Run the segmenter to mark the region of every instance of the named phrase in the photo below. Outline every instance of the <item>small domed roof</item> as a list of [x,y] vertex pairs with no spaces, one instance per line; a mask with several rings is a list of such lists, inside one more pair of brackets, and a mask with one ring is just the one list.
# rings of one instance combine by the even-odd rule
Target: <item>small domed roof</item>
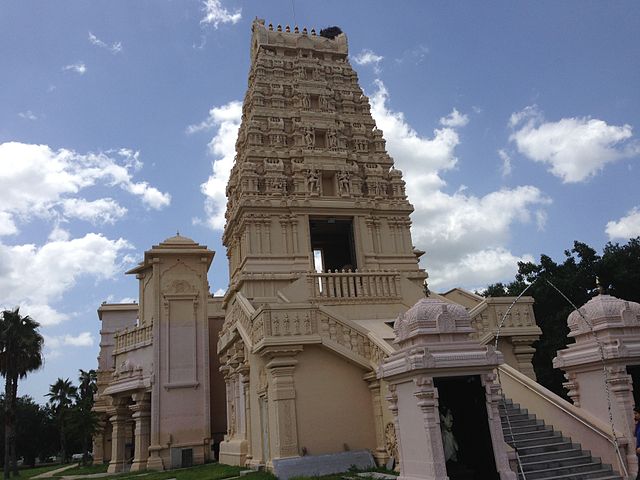
[[610,295],[600,294],[590,300],[577,311],[573,311],[568,317],[567,323],[573,334],[585,333],[590,331],[589,325],[585,322],[585,318],[595,328],[599,325],[615,323],[613,324],[640,325],[640,303],[623,300]]
[[405,313],[399,315],[394,325],[394,332],[398,343],[420,335],[436,335],[444,333],[455,333],[467,335],[473,332],[471,325],[471,319],[465,308],[460,305],[451,303],[438,298],[425,298],[420,300]]
[[178,233],[174,236],[168,238],[159,244],[162,245],[180,245],[184,246],[188,245],[192,246],[195,245],[199,245],[195,241],[190,238],[183,236]]

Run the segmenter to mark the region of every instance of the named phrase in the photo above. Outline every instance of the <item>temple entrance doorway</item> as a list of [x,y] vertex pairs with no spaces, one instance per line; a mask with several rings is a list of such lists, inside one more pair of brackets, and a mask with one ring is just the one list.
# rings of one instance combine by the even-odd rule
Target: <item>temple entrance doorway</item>
[[478,375],[468,376],[434,378],[434,385],[438,390],[441,430],[446,463],[447,474],[450,480],[498,480],[499,476],[497,472],[489,427],[486,406],[485,390]]
[[354,243],[353,232],[353,219],[349,218],[319,217],[309,219],[309,228],[311,244],[311,248],[313,252],[315,270],[325,272],[347,270],[355,270],[357,266]]

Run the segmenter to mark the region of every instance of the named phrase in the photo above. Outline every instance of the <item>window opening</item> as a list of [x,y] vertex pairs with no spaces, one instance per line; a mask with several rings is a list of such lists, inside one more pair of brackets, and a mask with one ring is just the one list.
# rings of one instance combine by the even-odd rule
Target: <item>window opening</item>
[[[353,235],[353,219],[344,219],[329,217],[327,218],[312,218],[309,222],[311,245],[311,249],[314,256],[314,266],[317,272],[319,266],[322,268],[321,272],[349,270],[355,270],[357,266]],[[315,259],[319,257],[319,262]]]

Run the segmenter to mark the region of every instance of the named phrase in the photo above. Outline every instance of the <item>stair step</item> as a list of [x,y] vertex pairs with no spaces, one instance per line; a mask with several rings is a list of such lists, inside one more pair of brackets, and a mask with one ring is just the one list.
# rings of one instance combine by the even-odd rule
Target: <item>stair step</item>
[[609,465],[603,465],[600,459],[591,457],[590,452],[582,450],[579,444],[572,443],[571,439],[563,437],[562,433],[555,430],[510,400],[506,399],[499,405],[503,434],[506,442],[516,449],[525,477],[518,471],[518,479],[537,480],[622,480],[621,476],[614,472]]

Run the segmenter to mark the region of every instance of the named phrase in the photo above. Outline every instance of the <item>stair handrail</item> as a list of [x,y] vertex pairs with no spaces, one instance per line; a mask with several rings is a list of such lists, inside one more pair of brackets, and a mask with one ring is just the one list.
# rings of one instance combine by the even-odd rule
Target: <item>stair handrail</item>
[[[547,389],[516,369],[505,363],[498,367],[499,373],[502,378],[508,377],[513,381],[525,388],[531,393],[564,413],[614,446],[616,445],[616,438],[619,444],[628,445],[628,440],[624,437],[616,436],[610,425],[608,425],[597,418],[589,415],[584,412],[579,408]],[[626,463],[618,449],[614,449],[620,468],[626,472]],[[511,396],[504,390],[504,383],[502,382],[503,393],[508,397]],[[525,404],[521,406],[530,409]],[[537,414],[538,418],[543,416]],[[603,455],[598,454],[602,459]]]

